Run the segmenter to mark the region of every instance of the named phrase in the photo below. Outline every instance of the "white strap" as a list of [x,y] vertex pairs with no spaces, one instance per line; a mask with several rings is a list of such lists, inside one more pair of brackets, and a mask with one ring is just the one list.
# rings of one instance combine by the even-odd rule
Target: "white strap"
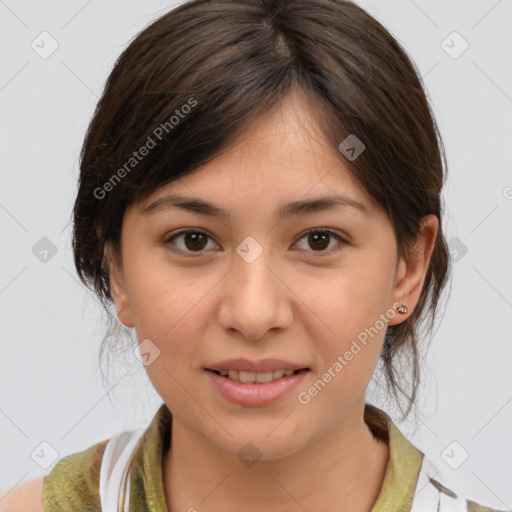
[[412,505],[410,511],[411,512],[437,512],[438,510],[440,498],[438,489],[430,482],[429,478],[432,473],[433,468],[429,460],[424,455],[422,462],[418,478]]
[[451,497],[444,493],[440,493],[440,510],[443,512],[445,511],[450,512],[467,512],[467,500],[461,496],[457,496],[457,498]]
[[[142,429],[137,431],[129,431],[118,434],[108,441],[104,453],[100,473],[100,499],[102,512],[120,512],[121,496],[124,489],[124,504],[123,511],[128,512],[130,492],[130,471],[128,467],[133,453],[137,444],[144,432]],[[430,477],[438,479],[439,470],[424,456],[421,464],[414,496],[410,512],[467,512],[467,504],[465,499],[461,497],[454,498],[438,490],[430,481]]]
[[456,498],[450,496],[440,491],[435,485],[430,482],[430,477],[438,481],[443,478],[438,469],[424,455],[419,474],[412,505],[410,512],[467,512],[467,503],[465,498],[459,496]]
[[100,472],[100,477],[99,488],[101,508],[102,512],[119,512],[121,494],[124,490],[124,512],[128,512],[130,489],[130,472],[128,467],[135,448],[144,431],[142,430],[123,432],[114,436],[107,442],[103,456]]

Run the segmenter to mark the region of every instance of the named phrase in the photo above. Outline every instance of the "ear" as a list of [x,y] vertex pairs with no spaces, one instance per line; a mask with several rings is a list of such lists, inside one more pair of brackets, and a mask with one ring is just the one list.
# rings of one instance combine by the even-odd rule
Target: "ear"
[[117,254],[110,242],[105,243],[104,257],[105,263],[109,273],[109,279],[112,297],[116,308],[119,320],[127,327],[133,327],[134,323],[126,288],[124,274],[120,255]]
[[439,226],[438,218],[434,215],[428,215],[422,218],[422,226],[421,233],[414,247],[409,253],[406,259],[401,258],[399,263],[393,296],[392,308],[394,309],[399,303],[406,306],[409,311],[405,314],[397,313],[393,318],[389,320],[389,325],[394,325],[399,324],[410,316],[420,297],[435,244]]

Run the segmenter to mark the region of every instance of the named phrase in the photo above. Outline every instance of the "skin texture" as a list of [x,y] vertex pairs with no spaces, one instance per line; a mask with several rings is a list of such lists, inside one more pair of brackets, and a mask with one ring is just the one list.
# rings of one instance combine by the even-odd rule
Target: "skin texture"
[[[374,439],[363,419],[365,392],[379,358],[385,335],[385,327],[305,406],[298,401],[297,393],[307,389],[348,350],[359,333],[374,325],[381,315],[391,316],[396,301],[408,306],[409,314],[395,314],[388,321],[391,326],[409,317],[419,299],[439,225],[436,216],[425,217],[422,236],[407,260],[398,260],[394,234],[388,217],[356,183],[345,168],[344,157],[327,146],[316,126],[309,106],[299,94],[291,94],[276,108],[257,119],[223,154],[179,180],[161,187],[142,203],[129,206],[123,219],[121,262],[114,258],[110,246],[106,251],[114,300],[121,323],[136,329],[138,340],[151,339],[161,353],[146,369],[152,383],[173,414],[172,444],[164,459],[164,486],[170,510],[272,510],[371,510],[381,488],[389,455],[387,444]],[[273,404],[260,407],[244,407],[225,400],[211,383],[203,368],[230,357],[245,357],[252,360],[275,356],[312,369],[298,388]],[[274,213],[283,204],[337,192],[365,204],[370,214],[339,208],[279,220]],[[170,192],[211,201],[229,210],[231,219],[219,219],[173,207],[144,215],[140,209]],[[254,262],[248,264],[235,250],[247,236],[253,237],[264,250]],[[249,441],[263,453],[255,465],[247,468],[236,454]],[[210,236],[200,245],[184,235],[165,245],[171,234],[182,228],[201,230]],[[303,235],[313,228],[331,229],[346,241],[342,243],[333,235],[322,245]]]
[[40,478],[32,479],[17,486],[17,487],[6,494],[0,491],[0,512],[43,512],[43,477]]

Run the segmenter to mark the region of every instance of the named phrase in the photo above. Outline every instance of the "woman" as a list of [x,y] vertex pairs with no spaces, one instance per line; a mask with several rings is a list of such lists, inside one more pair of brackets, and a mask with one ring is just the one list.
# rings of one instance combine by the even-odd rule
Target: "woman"
[[[136,332],[139,354],[151,381],[164,402],[146,431],[126,432],[60,460],[43,482],[43,510],[253,511],[350,510],[357,512],[491,510],[449,490],[437,477],[437,469],[402,434],[385,412],[365,402],[366,390],[379,361],[383,365],[390,393],[405,407],[404,418],[413,409],[419,382],[419,351],[432,327],[449,271],[449,257],[442,227],[441,194],[446,164],[442,143],[415,66],[389,31],[353,2],[326,0],[266,1],[194,0],[171,10],[137,36],[116,62],[91,123],[82,149],[80,182],[74,210],[74,256],[79,277],[96,291],[107,310],[114,303],[120,323]],[[402,354],[409,358],[410,381],[397,363]],[[418,334],[423,320],[429,321],[429,330]]]

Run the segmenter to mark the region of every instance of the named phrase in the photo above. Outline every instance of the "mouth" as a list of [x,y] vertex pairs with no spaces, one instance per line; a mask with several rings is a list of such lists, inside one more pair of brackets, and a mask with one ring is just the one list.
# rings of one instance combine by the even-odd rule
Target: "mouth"
[[306,377],[311,368],[300,368],[272,369],[272,371],[260,372],[245,371],[230,369],[224,369],[220,366],[215,369],[204,368],[205,374],[210,382],[214,387],[226,400],[243,407],[263,407],[275,403],[289,395]]
[[232,370],[214,370],[205,368],[205,370],[216,374],[227,379],[235,381],[244,384],[264,384],[279,380],[285,380],[296,374],[303,374],[311,370],[308,368],[304,368],[293,370],[280,370],[264,372],[255,372]]

